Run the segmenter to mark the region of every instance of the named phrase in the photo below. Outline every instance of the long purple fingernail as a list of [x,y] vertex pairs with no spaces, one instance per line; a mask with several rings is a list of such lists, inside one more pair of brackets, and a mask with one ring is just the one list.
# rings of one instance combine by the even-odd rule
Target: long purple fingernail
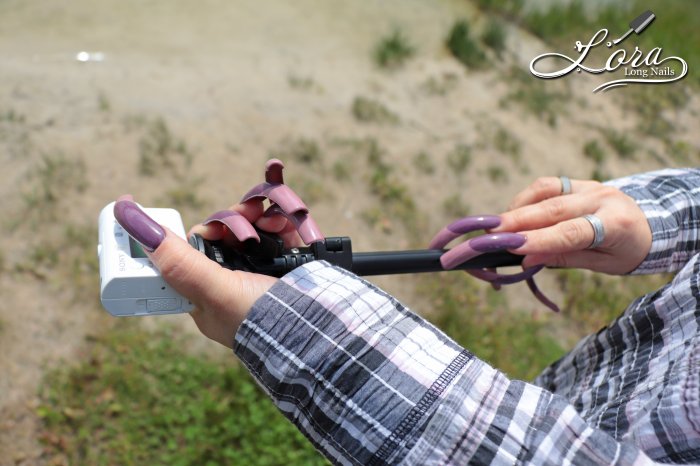
[[114,205],[114,215],[117,221],[128,233],[134,239],[151,252],[155,250],[161,243],[165,237],[165,230],[156,222],[138,207],[136,203],[130,200],[120,198]]
[[245,241],[249,239],[255,239],[258,243],[260,239],[254,228],[244,216],[237,212],[229,210],[223,210],[215,213],[208,217],[202,224],[206,225],[213,222],[217,222],[222,224],[228,228],[236,237],[239,241]]
[[470,246],[475,250],[481,252],[487,252],[498,251],[506,249],[516,249],[524,245],[526,241],[526,237],[523,235],[515,233],[497,233],[495,234],[489,234],[477,237],[470,240],[469,241]]
[[497,227],[500,223],[500,217],[493,215],[483,215],[479,216],[470,216],[462,218],[451,223],[445,227],[433,237],[429,245],[430,249],[440,249],[444,247],[450,242],[463,234],[478,230],[489,229]]
[[283,174],[284,164],[278,159],[270,159],[266,164],[265,174],[266,182],[273,184],[283,184]]

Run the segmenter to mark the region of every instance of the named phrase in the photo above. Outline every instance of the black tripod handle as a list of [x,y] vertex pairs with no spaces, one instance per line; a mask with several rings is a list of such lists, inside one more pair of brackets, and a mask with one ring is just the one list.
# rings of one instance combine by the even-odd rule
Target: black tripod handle
[[[445,270],[440,263],[440,258],[447,250],[426,249],[424,250],[416,250],[381,252],[358,252],[352,254],[352,271],[358,275],[364,276],[411,273],[438,272]],[[523,261],[521,256],[504,251],[484,254],[478,256],[457,266],[454,270],[493,268],[518,265]]]
[[[197,234],[190,237],[189,241],[192,246],[223,267],[234,270],[241,270],[273,276],[280,277],[297,267],[315,260],[325,260],[334,265],[339,266],[362,276],[433,272],[444,271],[439,259],[447,250],[430,249],[376,252],[361,252],[353,253],[349,237],[330,237],[304,248],[285,248],[281,239],[272,235],[260,235],[260,243],[248,241],[242,249],[234,249],[219,241],[207,241]],[[482,254],[459,265],[454,270],[493,268],[518,265],[523,261],[521,256],[502,251]]]

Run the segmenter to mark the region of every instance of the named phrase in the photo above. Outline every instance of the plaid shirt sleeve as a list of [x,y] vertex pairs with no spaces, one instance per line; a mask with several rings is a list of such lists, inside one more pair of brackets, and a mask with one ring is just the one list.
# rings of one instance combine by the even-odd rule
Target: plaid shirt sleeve
[[700,251],[700,169],[667,169],[613,180],[605,183],[618,188],[635,200],[646,216],[652,230],[652,247],[646,259],[631,273],[636,274],[667,272],[675,272],[685,265],[691,257]]
[[601,429],[590,425],[566,398],[540,387],[508,378],[455,343],[451,339],[378,288],[348,272],[318,261],[296,269],[278,282],[255,305],[235,336],[234,350],[276,405],[332,463],[353,465],[426,464],[649,464],[649,458],[632,443],[620,442]]

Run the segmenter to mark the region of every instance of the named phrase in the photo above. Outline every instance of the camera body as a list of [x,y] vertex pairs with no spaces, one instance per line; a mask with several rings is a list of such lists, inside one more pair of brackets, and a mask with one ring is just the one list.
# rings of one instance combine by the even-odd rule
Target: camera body
[[[112,202],[103,208],[99,216],[99,240],[97,248],[100,274],[100,297],[103,307],[113,316],[137,316],[167,314],[189,312],[195,307],[185,298],[180,295],[167,284],[141,247],[116,221],[113,211],[115,202]],[[165,226],[185,240],[186,235],[180,214],[175,209],[161,208],[146,208],[142,209],[157,222]]]

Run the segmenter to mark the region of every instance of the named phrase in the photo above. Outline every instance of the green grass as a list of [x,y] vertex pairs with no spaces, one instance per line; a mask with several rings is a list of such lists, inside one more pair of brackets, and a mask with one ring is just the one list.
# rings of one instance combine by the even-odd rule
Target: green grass
[[513,378],[531,380],[545,367],[563,355],[564,351],[551,331],[549,314],[536,320],[530,314],[509,307],[503,294],[476,284],[475,280],[465,274],[451,272],[421,277],[418,286],[420,293],[429,296],[434,306],[428,318],[461,345]]
[[481,36],[482,42],[496,53],[496,55],[500,57],[506,49],[506,43],[507,35],[504,23],[500,19],[492,18],[488,23]]
[[395,28],[390,34],[380,39],[374,48],[372,56],[374,61],[377,66],[383,69],[395,69],[400,67],[415,54],[415,48],[404,34],[399,28]]
[[494,183],[499,184],[505,184],[508,180],[508,175],[504,168],[498,165],[490,165],[487,169],[487,174],[490,180]]
[[472,68],[477,69],[485,67],[487,63],[487,58],[478,41],[472,37],[469,24],[466,20],[458,20],[452,27],[446,40],[446,45],[451,54],[460,62],[468,68]]
[[533,79],[532,75],[526,70],[514,67],[506,74],[505,79],[507,79],[510,89],[509,93],[501,100],[501,105],[506,107],[512,103],[516,103],[527,111],[546,123],[551,127],[555,127],[557,123],[557,116],[566,110],[566,104],[570,100],[566,93],[556,89],[551,82],[547,82],[537,79]]
[[139,168],[142,175],[151,177],[164,171],[170,172],[184,177],[191,167],[193,160],[193,153],[184,140],[178,138],[172,133],[164,119],[159,117],[145,123],[145,133],[139,141]]
[[197,465],[243,464],[248,465],[327,464],[297,429],[281,415],[257,386],[244,368],[234,364],[193,356],[184,352],[189,342],[174,331],[145,332],[129,321],[121,321],[113,330],[94,338],[87,357],[78,363],[64,366],[52,371],[43,383],[37,413],[43,421],[42,440],[54,461],[73,464],[110,465]]
[[593,273],[588,271],[572,269],[557,271],[557,280],[565,297],[565,301],[562,307],[562,312],[569,322],[569,326],[576,329],[576,336],[580,337],[596,331],[605,326],[618,316],[636,298],[646,293],[657,289],[669,281],[669,277],[664,275],[657,275],[616,277]]
[[301,137],[296,139],[284,141],[281,145],[281,147],[272,152],[269,156],[279,158],[285,162],[289,161],[298,162],[307,165],[313,165],[317,168],[322,165],[323,159],[323,155],[319,145],[315,140],[307,138]]
[[27,212],[34,217],[44,219],[55,219],[59,213],[58,205],[71,193],[83,193],[88,186],[87,170],[84,158],[77,156],[69,156],[60,151],[47,154],[43,154],[27,175],[27,181],[23,186],[21,191]]
[[397,124],[400,120],[398,116],[383,104],[377,100],[361,96],[359,96],[354,99],[352,106],[352,113],[356,120],[365,123],[393,124]]
[[421,151],[415,155],[413,159],[413,165],[416,170],[420,173],[429,175],[434,174],[436,169],[435,164],[430,155],[425,151]]
[[456,193],[449,196],[443,201],[442,205],[442,209],[445,214],[450,218],[454,219],[464,217],[470,214],[471,210],[470,206],[464,202],[459,194]]
[[458,144],[447,154],[447,163],[449,168],[458,174],[464,173],[470,165],[472,160],[472,148],[470,145],[462,144]]
[[619,132],[612,129],[603,129],[602,133],[608,144],[619,157],[624,160],[633,160],[638,149],[637,145],[626,132]]
[[589,159],[598,165],[604,162],[605,158],[605,154],[601,146],[597,140],[588,140],[584,145],[583,149],[583,153],[585,157]]
[[428,95],[433,96],[445,96],[456,88],[458,84],[458,77],[455,73],[446,72],[437,77],[435,76],[431,76],[420,85],[420,89]]

